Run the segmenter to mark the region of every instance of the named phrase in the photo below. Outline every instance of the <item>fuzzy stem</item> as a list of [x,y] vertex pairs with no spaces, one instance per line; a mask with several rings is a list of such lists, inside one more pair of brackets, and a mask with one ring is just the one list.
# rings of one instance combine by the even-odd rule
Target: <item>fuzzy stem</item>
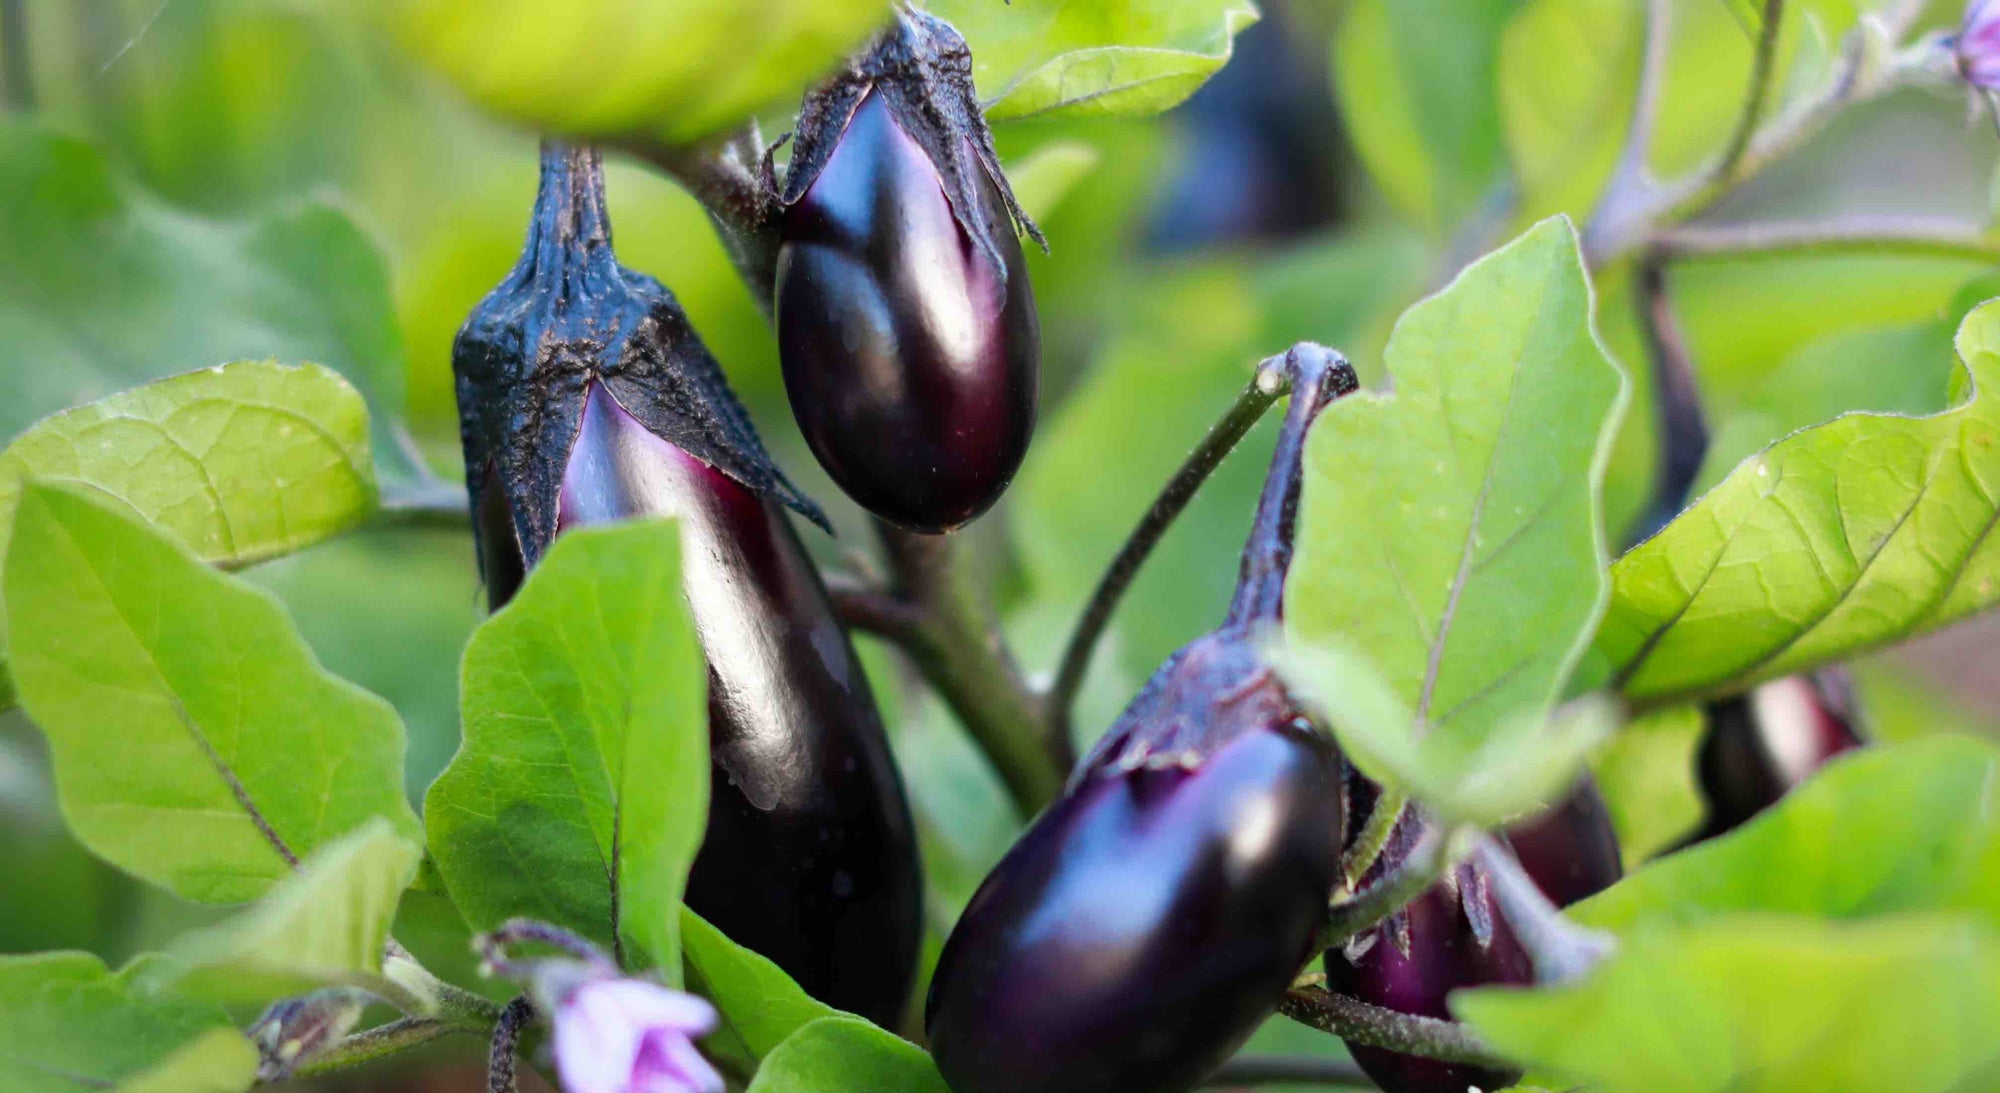
[[1454,1063],[1498,1070],[1513,1070],[1515,1065],[1494,1052],[1467,1027],[1456,1022],[1406,1014],[1318,988],[1296,986],[1288,990],[1279,1003],[1278,1012],[1295,1021],[1331,1033],[1348,1042]]
[[1651,250],[1660,260],[1677,261],[1849,252],[1887,252],[1989,261],[2000,259],[2000,242],[1988,237],[1975,227],[1957,221],[1929,217],[1864,215],[1803,222],[1772,222],[1664,228],[1652,236]]
[[419,1047],[453,1034],[475,1034],[483,1032],[488,1025],[434,1018],[404,1018],[347,1037],[305,1061],[293,1072],[292,1078],[304,1079],[350,1069]]
[[1710,177],[1713,184],[1729,185],[1749,148],[1763,115],[1769,97],[1786,0],[1764,0],[1761,24],[1756,44],[1750,83],[1737,122],[1728,143],[1712,169]]
[[518,997],[507,1005],[494,1025],[489,1054],[488,1093],[518,1093],[517,1075],[519,1038],[522,1031],[534,1016],[534,1009],[525,997]]
[[1380,923],[1421,895],[1444,876],[1458,856],[1450,847],[1453,841],[1435,827],[1429,825],[1403,861],[1386,875],[1348,899],[1334,904],[1315,944],[1316,952],[1328,950]]
[[1066,723],[1086,675],[1090,660],[1116,608],[1154,548],[1222,461],[1289,387],[1289,375],[1260,370],[1170,478],[1109,564],[1072,630],[1048,696],[1051,716]]

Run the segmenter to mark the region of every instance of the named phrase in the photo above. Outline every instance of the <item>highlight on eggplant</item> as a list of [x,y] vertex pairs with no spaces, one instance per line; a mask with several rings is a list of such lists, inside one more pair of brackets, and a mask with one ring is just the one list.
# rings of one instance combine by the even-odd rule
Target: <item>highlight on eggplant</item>
[[1688,842],[1698,842],[1732,830],[1776,802],[1836,756],[1865,743],[1851,682],[1844,670],[1831,668],[1765,682],[1740,695],[1709,703],[1703,708],[1707,726],[1696,759],[1698,779],[1706,805],[1705,820]]
[[1339,875],[1345,824],[1341,758],[1260,656],[1259,636],[1280,621],[1306,429],[1325,405],[1356,388],[1354,373],[1337,353],[1306,343],[1263,365],[1291,373],[1292,397],[1224,624],[1170,656],[1078,768],[1063,796],[1040,816],[974,895],[940,956],[927,1007],[927,1026],[937,1064],[956,1093],[1036,1090],[1045,1093],[1170,1093],[1193,1088],[1254,1032],[1310,955]]
[[[1446,1000],[1452,990],[1481,985],[1525,985],[1535,982],[1534,964],[1496,905],[1487,867],[1475,857],[1457,865],[1439,882],[1389,918],[1328,951],[1323,961],[1329,988],[1369,1003],[1413,1016],[1452,1019]],[[1564,801],[1507,829],[1504,839],[1528,875],[1551,901],[1563,907],[1603,890],[1619,879],[1623,869],[1609,813],[1593,780],[1586,776]],[[1369,1077],[1387,1093],[1464,1093],[1467,1089],[1498,1090],[1515,1084],[1520,1074],[1443,1061],[1350,1042],[1349,1052]],[[1374,883],[1402,864],[1423,836],[1427,820],[1412,806],[1397,819],[1385,848],[1361,879],[1361,888]],[[1379,788],[1349,767],[1347,785],[1351,826],[1358,831],[1378,804]]]
[[921,873],[912,821],[866,677],[782,506],[821,518],[773,465],[711,356],[666,288],[615,262],[597,152],[548,144],[526,252],[514,272],[472,312],[453,350],[480,565],[495,609],[507,601],[556,535],[571,527],[638,516],[677,516],[686,542],[684,587],[709,665],[712,796],[707,836],[689,878],[687,904],[738,942],[768,956],[818,998],[881,1023],[894,1024],[908,999],[921,937]]
[[783,375],[792,407],[806,442],[834,481],[862,507],[892,524],[926,533],[949,531],[977,517],[999,498],[1020,466],[1033,431],[1038,389],[1040,327],[1017,230],[1043,241],[1011,193],[973,89],[970,51],[950,24],[918,10],[899,9],[894,25],[865,53],[805,99],[785,185],[774,303]]

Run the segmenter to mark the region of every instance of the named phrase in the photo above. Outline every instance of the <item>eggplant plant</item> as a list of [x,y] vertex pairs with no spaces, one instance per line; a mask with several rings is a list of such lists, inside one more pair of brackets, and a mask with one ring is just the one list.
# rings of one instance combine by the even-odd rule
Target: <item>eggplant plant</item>
[[1344,0],[1340,3],[897,0],[256,5],[189,0],[149,13],[98,0],[0,0],[0,603],[0,1093],[486,1088],[491,1093],[1184,1093],[1199,1089],[1972,1092],[2000,1082],[2000,767],[1981,619],[2000,601],[2000,256],[1984,208],[2000,90],[2000,3]]

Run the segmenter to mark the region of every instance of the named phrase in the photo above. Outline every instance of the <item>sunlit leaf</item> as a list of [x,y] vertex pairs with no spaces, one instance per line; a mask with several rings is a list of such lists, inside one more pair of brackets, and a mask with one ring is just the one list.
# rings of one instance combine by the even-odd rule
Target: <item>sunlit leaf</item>
[[747,1093],[828,1093],[835,1090],[866,1090],[870,1093],[950,1093],[928,1056],[918,1047],[859,1018],[836,1017],[817,1020],[801,1028],[769,1054]]
[[1900,916],[1860,923],[1828,923],[1800,917],[1738,915],[1683,928],[1650,930],[1624,939],[1617,953],[1588,978],[1566,987],[1534,990],[1481,989],[1452,995],[1452,1009],[1504,1053],[1608,1093],[1672,1090],[1688,1093],[1789,1093],[1802,1090],[1946,1091],[2000,1054],[2000,936],[1979,922],[1946,916]]
[[1259,17],[1252,0],[1017,0],[1005,5],[976,0],[932,0],[927,7],[959,28],[972,48],[976,81],[990,120],[1049,116],[1133,116],[1159,113],[1182,102],[1230,59],[1234,36]]
[[1653,702],[1736,689],[1895,641],[1978,611],[2000,595],[2000,545],[1990,534],[2000,512],[2000,306],[1988,304],[1966,317],[1956,342],[1975,389],[1965,404],[1928,418],[1856,413],[1790,436],[1739,465],[1729,477],[1661,532],[1620,559],[1613,568],[1614,596],[1594,649],[1587,681],[1610,680],[1634,697]]
[[381,816],[412,838],[418,825],[402,793],[403,728],[392,707],[320,668],[272,595],[208,566],[180,544],[124,515],[120,502],[76,488],[30,484],[20,497],[4,578],[5,608],[21,705],[48,738],[64,817],[83,844],[122,869],[198,902],[236,902],[256,898],[290,873],[293,861]]
[[578,135],[645,137],[680,143],[695,140],[743,122],[764,107],[791,103],[885,22],[890,8],[881,0],[826,3],[815,0],[677,0],[640,6],[608,0],[585,0],[555,5],[526,0],[372,0],[372,9],[408,51],[442,73],[485,109],[535,128]]
[[222,924],[189,937],[174,948],[170,987],[179,994],[235,1004],[264,1004],[327,987],[354,987],[373,991],[380,985],[384,946],[400,898],[416,872],[422,848],[395,832],[387,822],[376,820],[347,837],[326,846],[302,863],[301,871],[276,885],[261,901]]
[[706,688],[707,670],[682,593],[679,527],[668,521],[579,529],[560,537],[511,602],[476,632],[465,654],[461,685],[465,743],[426,796],[425,818],[432,856],[453,899],[475,929],[490,929],[510,917],[529,916],[561,924],[608,947],[628,942],[676,982],[681,975],[679,901],[706,823],[709,782]]
[[845,1015],[812,998],[769,959],[738,945],[689,909],[681,909],[683,957],[688,989],[712,1001],[721,1016],[721,1027],[702,1042],[705,1050],[738,1059],[747,1073],[791,1035],[817,1019]]
[[[1568,221],[1552,220],[1470,267],[1446,290],[1404,313],[1384,355],[1394,388],[1354,395],[1324,412],[1309,437],[1295,561],[1286,588],[1286,635],[1293,649],[1368,658],[1386,690],[1374,713],[1332,711],[1335,733],[1402,734],[1411,749],[1440,748],[1464,758],[1501,739],[1538,740],[1553,755],[1590,734],[1543,730],[1543,723],[1591,634],[1607,591],[1599,493],[1608,450],[1624,400],[1624,380],[1593,333],[1591,289]],[[1352,701],[1333,683],[1293,679],[1334,703]],[[1398,723],[1358,728],[1358,719],[1401,715]],[[1435,746],[1417,741],[1444,733]]]

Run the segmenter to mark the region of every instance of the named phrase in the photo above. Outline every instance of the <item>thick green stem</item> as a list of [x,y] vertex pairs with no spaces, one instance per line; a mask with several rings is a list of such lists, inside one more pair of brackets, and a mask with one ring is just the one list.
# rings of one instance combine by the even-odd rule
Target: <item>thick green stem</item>
[[1347,1042],[1454,1063],[1499,1070],[1512,1070],[1515,1065],[1493,1051],[1465,1026],[1454,1022],[1406,1014],[1314,987],[1292,987],[1279,1003],[1279,1012],[1293,1020],[1340,1037]]

